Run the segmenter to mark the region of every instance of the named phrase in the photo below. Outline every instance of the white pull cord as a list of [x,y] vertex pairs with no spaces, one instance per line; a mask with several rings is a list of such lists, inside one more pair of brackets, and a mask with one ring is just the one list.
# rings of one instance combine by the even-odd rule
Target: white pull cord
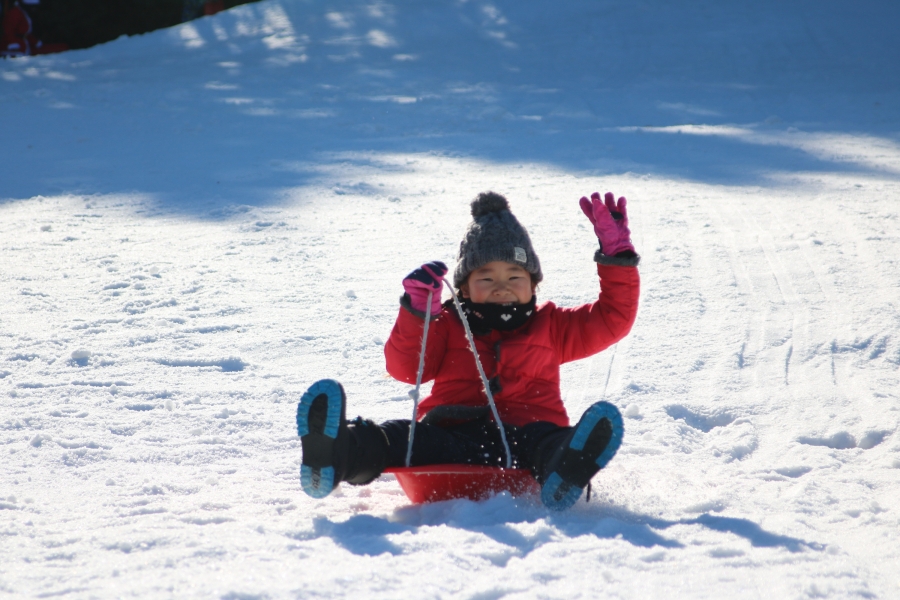
[[[507,440],[505,429],[502,423],[490,389],[490,385],[482,366],[468,322],[465,316],[460,302],[452,286],[448,281],[444,280],[445,284],[450,291],[475,359],[476,365],[483,383],[492,413],[499,430],[505,453],[505,468],[512,468],[511,453]],[[424,369],[424,361],[428,328],[430,320],[432,292],[429,292],[428,303],[426,310],[422,346],[415,390],[410,391],[410,395],[414,400],[414,407],[413,416],[410,426],[410,431],[406,461],[406,467],[410,466],[416,420],[419,395],[419,390]]]
[[429,291],[425,314],[425,318],[420,356],[415,389],[408,392],[414,401],[413,413],[411,418],[407,453],[405,463],[406,467],[410,467],[415,429],[417,419],[418,403],[420,395],[420,388],[424,370],[427,336],[430,322],[433,291]]
[[466,335],[473,353],[477,368],[481,377],[491,410],[499,430],[506,457],[505,464],[506,468],[511,468],[511,452],[507,441],[505,429],[502,423],[490,388],[490,384],[483,369],[467,319],[463,312],[462,306],[452,286],[448,281],[444,280],[444,282],[450,291],[456,308],[465,330]]

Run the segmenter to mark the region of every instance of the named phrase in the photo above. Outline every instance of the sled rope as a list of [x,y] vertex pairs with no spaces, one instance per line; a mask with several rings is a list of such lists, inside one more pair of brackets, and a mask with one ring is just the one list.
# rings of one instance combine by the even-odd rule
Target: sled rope
[[420,355],[415,389],[409,393],[414,402],[412,418],[410,424],[410,428],[407,452],[406,455],[405,466],[410,467],[417,416],[421,382],[423,377],[427,336],[430,323],[433,291],[429,291],[425,314],[425,318]]
[[[482,381],[494,419],[498,427],[505,453],[505,468],[512,468],[511,453],[507,440],[505,429],[502,423],[491,391],[489,382],[483,369],[468,322],[465,316],[460,302],[452,286],[447,280],[443,281],[450,291],[456,308],[462,323]],[[414,401],[413,417],[410,426],[410,432],[406,460],[406,467],[410,466],[414,438],[420,387],[424,369],[424,361],[428,331],[431,313],[431,303],[433,292],[429,292],[428,303],[426,309],[421,351],[415,389],[409,393]]]
[[444,282],[450,290],[456,308],[465,330],[466,335],[477,366],[494,419],[498,427],[505,453],[505,468],[512,468],[511,457],[511,452],[507,441],[505,429],[501,421],[490,387],[489,381],[485,373],[476,348],[474,340],[468,321],[463,312],[461,304],[457,296],[450,283],[445,280]]
[[606,393],[611,376],[611,372],[612,370],[618,344],[615,344],[612,349],[612,355],[610,359],[608,370],[604,387],[603,392],[600,399],[605,400]]
[[484,387],[494,419],[498,427],[505,453],[505,464],[506,468],[511,468],[511,452],[507,441],[505,429],[501,421],[492,393],[490,389],[490,385],[485,373],[477,351],[472,333],[468,321],[463,312],[462,306],[451,284],[447,280],[443,281],[450,291],[456,308],[465,330],[466,335],[469,342],[470,348],[473,353],[477,368],[483,383]]

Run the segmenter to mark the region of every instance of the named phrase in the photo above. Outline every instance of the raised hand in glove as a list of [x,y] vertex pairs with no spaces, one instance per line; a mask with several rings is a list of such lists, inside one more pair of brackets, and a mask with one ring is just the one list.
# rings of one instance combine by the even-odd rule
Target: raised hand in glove
[[626,208],[626,197],[620,197],[617,203],[612,192],[605,193],[605,203],[600,197],[598,192],[592,194],[590,201],[587,197],[580,198],[580,207],[591,222],[600,243],[602,253],[607,256],[615,256],[620,253],[626,251],[634,252],[634,247],[630,239],[630,233]]

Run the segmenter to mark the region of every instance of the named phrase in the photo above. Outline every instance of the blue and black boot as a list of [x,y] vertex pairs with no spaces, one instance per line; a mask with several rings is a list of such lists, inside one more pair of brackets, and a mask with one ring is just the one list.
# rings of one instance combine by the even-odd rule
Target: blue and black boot
[[388,455],[388,440],[381,428],[371,421],[358,418],[352,423],[346,421],[346,397],[342,387],[337,381],[325,379],[314,383],[301,398],[297,410],[297,427],[302,446],[300,477],[303,490],[313,498],[322,498],[328,495],[343,481],[356,485],[369,483],[380,475],[386,466]]
[[561,511],[569,508],[576,503],[593,476],[611,460],[621,445],[624,428],[621,415],[617,408],[608,402],[598,402],[590,407],[583,415],[576,426],[566,435],[555,449],[545,453],[549,457],[544,464],[538,478],[541,484],[541,501],[551,510]]

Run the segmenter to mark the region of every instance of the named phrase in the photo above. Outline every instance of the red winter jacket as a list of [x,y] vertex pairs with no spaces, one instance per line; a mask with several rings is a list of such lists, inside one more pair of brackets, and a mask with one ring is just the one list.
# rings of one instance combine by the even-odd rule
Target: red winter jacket
[[[525,325],[511,332],[493,331],[486,335],[474,337],[486,376],[491,380],[497,409],[503,422],[518,426],[538,421],[547,421],[567,427],[569,419],[561,398],[559,368],[561,364],[593,355],[622,339],[630,330],[635,320],[639,298],[639,275],[636,267],[598,264],[601,291],[597,301],[575,308],[559,308],[551,302],[542,303]],[[438,405],[487,406],[487,398],[461,322],[455,309],[445,307],[429,327],[423,381],[435,380],[432,391],[419,405],[419,419]],[[394,378],[413,385],[416,379],[424,320],[402,307],[385,348],[387,370]]]

